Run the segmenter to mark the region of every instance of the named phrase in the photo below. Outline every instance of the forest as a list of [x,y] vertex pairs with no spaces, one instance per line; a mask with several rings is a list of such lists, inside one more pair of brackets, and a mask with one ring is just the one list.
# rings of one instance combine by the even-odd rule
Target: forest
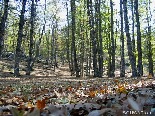
[[155,70],[155,30],[154,26],[155,16],[154,0],[0,0],[0,116],[88,116],[111,116],[144,115],[151,116],[155,115],[155,80],[154,76]]
[[[0,57],[9,57],[15,60],[13,74],[18,77],[20,74],[20,69],[19,65],[22,59],[27,62],[26,74],[29,75],[36,61],[46,63],[49,65],[54,66],[54,71],[57,65],[67,63],[71,73],[71,75],[76,75],[76,77],[82,77],[86,76],[101,77],[105,76],[112,77],[123,77],[128,76],[128,72],[131,72],[131,77],[151,75],[154,76],[154,71],[155,71],[153,58],[155,58],[154,51],[154,27],[152,26],[154,23],[154,10],[151,6],[151,1],[147,0],[135,1],[131,0],[120,1],[119,5],[112,1],[100,0],[93,1],[89,0],[65,1],[36,1],[10,1],[1,0],[1,8],[0,43]],[[64,15],[62,19],[61,13]]]

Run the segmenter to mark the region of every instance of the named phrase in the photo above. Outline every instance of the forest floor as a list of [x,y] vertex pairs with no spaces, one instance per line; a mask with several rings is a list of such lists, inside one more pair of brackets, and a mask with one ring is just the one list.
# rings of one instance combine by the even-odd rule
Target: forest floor
[[0,62],[0,116],[111,116],[155,116],[155,78],[150,76],[148,77],[141,77],[131,78],[127,77],[123,78],[106,78],[108,77],[101,78],[97,78],[87,77],[79,78],[70,76],[69,69],[67,65],[62,65],[55,69],[55,73],[48,65],[44,65],[40,63],[35,64],[34,69],[35,70],[31,72],[31,76],[25,75],[26,67],[26,62],[21,62],[20,66],[20,70],[21,76],[18,78],[13,76],[13,71],[14,61],[6,59],[1,59]]

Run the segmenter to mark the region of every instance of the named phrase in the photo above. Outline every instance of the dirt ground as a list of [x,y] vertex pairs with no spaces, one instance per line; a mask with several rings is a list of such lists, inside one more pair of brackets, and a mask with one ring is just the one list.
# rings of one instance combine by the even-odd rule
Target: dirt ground
[[[34,77],[66,77],[66,76],[70,77],[70,73],[69,68],[67,65],[66,63],[66,65],[62,65],[57,68],[55,68],[55,72],[53,67],[51,67],[51,69],[49,65],[44,65],[41,63],[35,63],[34,68],[33,66],[33,71],[31,71],[31,76],[29,76],[26,75],[26,63],[25,61],[21,61],[20,66],[20,71],[21,77],[31,77],[32,75],[32,77],[36,76]],[[12,61],[5,58],[2,58],[0,61],[0,77],[13,77],[14,67],[14,63],[13,59]]]
[[[54,72],[54,67],[47,65],[46,65],[42,63],[38,63],[36,62],[33,68],[33,71],[31,71],[31,75],[30,76],[26,75],[26,71],[27,67],[26,68],[27,62],[23,61],[21,61],[20,64],[20,72],[21,76],[19,78],[50,78],[53,80],[54,79],[60,79],[60,81],[83,81],[91,79],[92,80],[101,80],[103,81],[109,79],[114,79],[112,78],[107,78],[107,76],[106,76],[102,78],[94,78],[91,76],[86,76],[81,78],[73,76],[71,76],[71,72],[70,71],[67,63],[63,65],[59,64],[59,66],[55,68],[55,70]],[[5,78],[10,78],[15,79],[13,72],[14,72],[14,60],[10,60],[6,58],[2,58],[0,61],[0,79]],[[133,80],[135,79],[125,76],[127,77],[122,78],[121,76],[121,78],[120,77],[116,77],[114,78],[120,78],[120,79],[122,80],[126,79],[124,80]],[[146,78],[145,76],[144,78]],[[136,79],[138,78],[134,78]]]

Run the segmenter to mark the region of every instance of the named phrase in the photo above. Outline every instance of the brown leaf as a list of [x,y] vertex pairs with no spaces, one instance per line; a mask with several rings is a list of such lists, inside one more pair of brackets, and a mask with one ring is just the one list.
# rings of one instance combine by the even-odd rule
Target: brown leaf
[[37,100],[37,108],[39,109],[43,109],[45,106],[45,99],[41,100]]

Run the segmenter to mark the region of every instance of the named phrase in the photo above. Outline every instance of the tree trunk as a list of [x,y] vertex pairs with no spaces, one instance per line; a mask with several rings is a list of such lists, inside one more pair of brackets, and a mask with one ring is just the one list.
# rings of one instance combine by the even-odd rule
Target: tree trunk
[[100,45],[99,50],[99,77],[102,77],[103,75],[103,52],[102,39],[102,33],[101,22],[102,24],[101,17],[101,11],[100,13],[101,5],[101,0],[99,0],[99,5],[97,6],[99,6],[98,10],[99,16],[98,20],[99,24],[99,41]]
[[[66,1],[67,13],[67,25],[68,23],[67,28],[68,26],[67,31],[67,35],[66,44],[67,54],[67,58],[69,66],[69,68],[71,67],[70,64],[69,49],[69,44],[70,46],[69,41],[69,22],[68,9],[68,5]],[[72,69],[70,69],[70,70],[71,70]]]
[[55,39],[54,34],[54,27],[52,27],[52,31],[51,44],[51,63],[53,66],[54,58],[54,37]]
[[136,66],[135,68],[134,63],[133,60],[134,62],[133,58],[134,58],[133,50],[131,42],[131,39],[129,31],[129,23],[127,13],[128,15],[127,8],[127,0],[125,0],[123,1],[124,13],[124,17],[125,25],[125,29],[127,40],[127,45],[129,58],[132,70],[132,77],[136,77],[137,76],[136,73]]
[[[96,62],[100,63],[99,62],[99,48],[100,50],[99,45],[100,47],[99,43],[100,45],[99,40],[99,19],[98,21],[99,17],[99,13],[98,9],[99,7],[98,0],[96,0],[95,3],[95,12],[94,16],[96,17],[94,17],[95,23],[94,27],[95,31],[95,34],[94,32],[95,36],[94,38],[95,40],[95,44],[97,44],[92,46],[96,46],[96,54],[95,52],[96,56]],[[96,74],[97,73],[96,77],[99,77],[99,69],[98,64],[96,68],[98,68],[95,70],[97,70]],[[97,60],[98,58],[98,62]],[[98,56],[98,57],[97,58],[97,56]]]
[[148,7],[148,9],[146,6],[147,16],[148,30],[148,55],[149,69],[149,75],[152,75],[154,78],[153,68],[153,64],[152,53],[152,49],[151,36],[151,32],[152,34],[151,29],[151,18],[152,18],[150,4],[150,0],[148,0],[148,5],[147,3]]
[[26,3],[27,0],[23,0],[22,3],[22,8],[20,18],[19,24],[19,28],[17,42],[16,50],[15,61],[14,72],[14,76],[18,77],[19,76],[20,76],[19,70],[19,66],[21,54],[21,46],[23,34],[24,20],[25,9]]
[[[111,77],[111,54],[112,56],[111,50],[112,52],[111,48],[111,44],[110,31],[108,29],[109,32],[107,34],[107,43],[108,55],[109,55],[108,60],[108,71],[107,74],[108,72],[108,77]],[[107,25],[110,30],[111,26],[109,22]],[[110,18],[108,16],[108,20],[110,23]],[[108,15],[109,13],[109,8],[108,10]]]
[[2,52],[4,45],[4,41],[5,29],[5,25],[8,15],[8,4],[9,0],[4,0],[4,12],[1,18],[0,29],[0,57],[1,59]]
[[97,77],[98,75],[97,60],[97,56],[96,58],[97,53],[96,42],[95,33],[96,35],[94,27],[94,18],[92,4],[92,0],[87,0],[87,5],[88,13],[87,11],[89,18],[90,32],[91,43],[92,47],[93,55],[93,63],[94,77]]
[[110,77],[115,77],[115,72],[114,74],[115,70],[115,43],[114,38],[113,25],[114,21],[113,23],[113,4],[112,0],[110,0],[111,14],[111,35],[112,49],[112,53],[111,51],[112,55],[112,59],[111,66],[110,70],[111,68]]
[[135,0],[135,6],[134,4],[135,8],[135,12],[137,25],[137,44],[138,58],[138,64],[137,69],[138,67],[138,73],[137,71],[138,74],[136,75],[141,76],[143,75],[143,70],[142,59],[142,55],[141,42],[141,38],[140,25],[139,18],[138,5],[138,0]]
[[35,58],[34,58],[32,63],[31,66],[32,67],[33,67],[36,59],[38,59],[38,58],[40,54],[39,51],[40,53],[40,46],[43,34],[45,25],[44,24],[41,35],[40,32],[40,28],[39,31],[39,40],[40,41],[36,42],[36,53]]
[[49,66],[50,56],[50,47],[49,49],[50,44],[49,39],[50,32],[49,30],[47,34],[46,32],[46,36],[47,48],[47,62]]
[[27,67],[27,71],[26,75],[30,75],[30,71],[32,70],[31,64],[33,59],[32,53],[33,55],[33,34],[34,30],[33,32],[34,28],[34,17],[35,19],[34,12],[35,12],[34,5],[34,0],[32,0],[31,11],[31,20],[30,18],[31,22],[30,21],[31,25],[30,34],[30,39],[29,52],[29,57]]
[[[57,59],[57,26],[55,28],[55,33],[54,31],[55,35],[54,38],[55,36],[54,48],[55,46],[54,57],[54,72],[56,67],[57,68],[58,68]],[[57,21],[56,20],[56,25],[57,25]]]
[[[90,67],[91,63],[90,63],[90,66],[89,63],[89,55],[92,53],[89,52],[90,46],[89,48],[90,44],[88,37],[88,32],[86,27],[86,42],[88,47],[86,49],[86,76],[89,76],[90,74],[90,69],[91,65]],[[91,62],[91,59],[90,61]]]
[[76,77],[79,77],[79,69],[77,61],[76,54],[75,41],[75,28],[76,30],[75,25],[75,9],[76,11],[75,6],[75,0],[71,0],[71,10],[72,24],[72,44],[74,56],[74,66],[76,73]]
[[[84,55],[85,51],[84,42],[84,34],[82,32],[84,32],[84,28],[83,30],[84,25],[84,18],[85,14],[83,14],[83,16],[81,14],[81,9],[80,12],[80,17],[82,17],[83,17],[83,22],[82,20],[83,23],[80,23],[80,33],[81,33],[83,34],[80,34],[81,42],[81,53],[80,56],[81,58],[80,61],[81,59],[80,64],[80,77],[84,77]],[[81,19],[78,21],[81,22]]]
[[122,3],[123,3],[122,0],[120,0],[120,12],[121,26],[121,37],[120,38],[122,43],[121,46],[121,68],[120,77],[125,77],[125,64],[124,51],[124,38],[123,25],[123,16]]
[[[132,67],[136,67],[136,57],[135,53],[136,55],[135,44],[135,40],[134,33],[135,35],[134,30],[134,25],[135,27],[134,21],[135,23],[134,18],[134,5],[133,0],[131,0],[131,4],[132,14],[132,41],[133,55],[133,64],[134,66]],[[136,74],[137,76],[137,72],[136,70]]]

